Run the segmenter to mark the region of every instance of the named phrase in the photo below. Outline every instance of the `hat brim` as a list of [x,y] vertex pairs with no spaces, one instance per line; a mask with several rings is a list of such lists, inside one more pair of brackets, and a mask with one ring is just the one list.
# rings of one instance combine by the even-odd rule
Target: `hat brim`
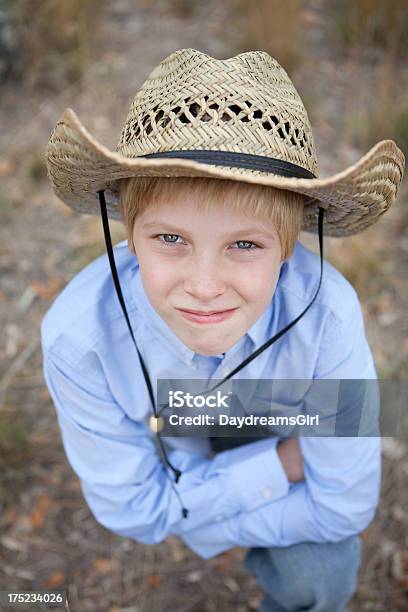
[[405,156],[393,140],[381,140],[356,162],[344,170],[329,177],[312,179],[286,178],[274,174],[240,168],[225,167],[184,159],[126,158],[101,144],[88,132],[72,109],[67,108],[55,126],[46,150],[47,172],[54,191],[61,200],[74,210],[83,214],[100,214],[98,191],[104,189],[108,215],[112,219],[121,220],[119,205],[119,181],[124,178],[142,176],[183,177],[209,177],[241,181],[293,191],[306,196],[303,230],[318,233],[318,206],[325,208],[324,233],[329,236],[346,236],[359,233],[375,223],[390,207],[395,201],[405,168]]

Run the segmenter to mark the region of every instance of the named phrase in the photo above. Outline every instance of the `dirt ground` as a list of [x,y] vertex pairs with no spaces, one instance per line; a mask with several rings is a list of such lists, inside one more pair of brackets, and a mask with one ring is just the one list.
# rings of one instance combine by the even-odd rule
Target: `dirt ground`
[[[149,72],[161,59],[177,48],[193,47],[221,58],[238,52],[238,34],[222,2],[192,3],[193,10],[186,15],[167,10],[164,2],[107,1],[106,16],[98,33],[95,60],[83,81],[49,97],[11,82],[3,88],[0,112],[0,176],[2,180],[0,215],[0,327],[3,332],[0,347],[0,425],[3,429],[3,448],[0,452],[0,590],[69,589],[70,612],[138,612],[174,610],[178,612],[255,611],[263,594],[253,578],[242,567],[244,548],[204,562],[175,538],[153,547],[115,536],[95,522],[82,496],[77,478],[68,464],[61,443],[55,412],[43,379],[39,329],[40,321],[58,292],[82,266],[105,250],[100,220],[74,214],[54,197],[44,175],[42,156],[52,128],[67,105],[73,108],[90,131],[104,144],[114,149],[132,98]],[[326,256],[356,283],[362,301],[368,337],[380,374],[390,378],[408,378],[408,302],[406,278],[408,259],[407,188],[403,184],[400,201],[375,227],[366,232],[364,240],[327,240]],[[407,438],[383,438],[382,498],[375,519],[363,535],[364,555],[358,590],[350,607],[351,612],[369,611],[400,612],[408,610],[408,451]],[[309,41],[308,54],[296,72],[295,86],[314,104],[311,115],[322,177],[340,170],[364,153],[344,134],[342,118],[350,109],[352,93],[351,77],[355,72],[347,59],[339,60],[322,27],[322,2],[310,2],[302,17]],[[125,229],[119,224],[111,221],[113,243],[125,238]],[[369,64],[361,74],[365,81],[361,90],[369,91],[372,77]],[[317,238],[302,234],[302,242],[316,249]]]

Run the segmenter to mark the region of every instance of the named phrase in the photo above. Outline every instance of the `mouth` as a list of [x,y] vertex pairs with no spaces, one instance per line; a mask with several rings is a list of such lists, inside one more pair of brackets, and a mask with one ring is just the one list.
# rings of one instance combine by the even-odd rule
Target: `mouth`
[[189,313],[201,316],[206,316],[211,315],[218,314],[231,311],[237,309],[235,308],[225,309],[221,310],[209,311],[202,311],[186,309],[181,309],[180,307],[180,311]]
[[222,321],[226,319],[232,315],[237,309],[236,307],[231,309],[215,311],[193,311],[182,309],[176,309],[181,313],[183,317],[193,322],[202,324],[203,323],[217,323]]

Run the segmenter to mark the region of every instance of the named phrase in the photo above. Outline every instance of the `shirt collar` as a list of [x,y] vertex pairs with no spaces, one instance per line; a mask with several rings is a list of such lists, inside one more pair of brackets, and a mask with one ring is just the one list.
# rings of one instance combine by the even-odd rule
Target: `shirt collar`
[[[139,263],[132,267],[132,292],[139,310],[144,319],[150,327],[167,345],[173,353],[177,353],[182,360],[190,365],[197,354],[183,343],[156,311],[152,306],[145,293],[141,277]],[[248,337],[252,344],[252,349],[261,346],[269,337],[267,334],[272,315],[273,303],[273,298],[263,313],[239,341],[224,354],[215,355],[213,356],[222,359],[228,358],[231,353],[235,353],[243,344]],[[282,265],[280,275],[282,274]]]

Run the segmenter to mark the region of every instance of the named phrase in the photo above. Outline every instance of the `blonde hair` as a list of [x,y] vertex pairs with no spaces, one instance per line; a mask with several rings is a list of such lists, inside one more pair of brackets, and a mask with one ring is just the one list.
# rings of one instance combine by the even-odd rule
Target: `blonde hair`
[[160,206],[161,201],[171,201],[180,192],[187,192],[194,197],[195,202],[200,210],[206,211],[215,201],[229,207],[230,211],[243,213],[253,218],[272,221],[279,236],[282,252],[282,260],[289,258],[292,253],[303,224],[303,211],[305,197],[301,194],[272,187],[247,183],[240,181],[202,177],[131,177],[120,180],[120,212],[127,231],[128,242],[130,250],[135,254],[133,239],[133,229],[136,218],[149,207]]

